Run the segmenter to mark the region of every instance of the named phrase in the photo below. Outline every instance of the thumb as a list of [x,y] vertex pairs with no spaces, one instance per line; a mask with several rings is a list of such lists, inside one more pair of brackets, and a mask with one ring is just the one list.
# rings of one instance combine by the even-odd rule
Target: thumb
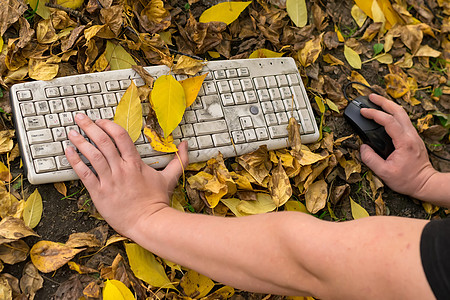
[[383,169],[386,163],[385,160],[380,157],[369,145],[363,144],[360,148],[361,159],[364,163],[365,164],[378,175],[383,174]]
[[178,155],[175,155],[174,157],[166,167],[165,169],[161,171],[163,175],[166,179],[168,183],[169,189],[172,190],[177,185],[178,179],[183,172],[186,167],[187,167],[189,159],[188,160],[187,146],[187,142],[183,142],[178,145]]

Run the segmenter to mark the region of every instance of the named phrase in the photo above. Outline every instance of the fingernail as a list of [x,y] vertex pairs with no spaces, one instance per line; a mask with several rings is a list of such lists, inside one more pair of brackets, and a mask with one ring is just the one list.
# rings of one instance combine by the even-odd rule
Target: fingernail
[[70,135],[74,137],[79,136],[79,133],[75,130],[71,129],[73,130],[70,130],[69,135]]
[[85,115],[81,113],[78,113],[76,116],[77,119],[80,120],[84,119],[85,117]]

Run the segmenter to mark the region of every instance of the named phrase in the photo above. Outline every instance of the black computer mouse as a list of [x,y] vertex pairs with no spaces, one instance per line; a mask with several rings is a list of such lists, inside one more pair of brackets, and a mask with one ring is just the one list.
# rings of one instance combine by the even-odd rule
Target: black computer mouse
[[363,117],[360,113],[360,108],[370,108],[382,110],[382,108],[371,102],[367,96],[360,96],[350,102],[344,112],[344,116],[360,137],[362,141],[372,147],[378,155],[385,159],[395,150],[391,137],[387,134],[383,126],[370,119]]

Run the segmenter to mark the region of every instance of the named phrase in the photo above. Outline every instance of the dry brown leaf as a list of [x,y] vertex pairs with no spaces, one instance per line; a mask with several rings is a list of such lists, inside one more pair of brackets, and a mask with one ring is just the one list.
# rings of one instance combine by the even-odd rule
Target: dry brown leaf
[[382,198],[382,194],[380,193],[378,197],[374,202],[375,202],[375,211],[377,216],[383,215],[387,215],[387,209],[385,203]]
[[258,184],[262,185],[265,178],[267,178],[272,167],[269,156],[267,146],[259,146],[259,149],[251,153],[240,156],[237,158],[237,162],[249,173],[251,174]]
[[65,197],[67,196],[67,188],[65,184],[63,183],[65,182],[56,182],[58,183],[54,183],[54,186],[57,191]]
[[[148,87],[152,88],[155,79],[145,70],[143,66],[135,65],[133,65],[132,68],[135,72],[139,74],[139,75],[145,82]],[[155,117],[156,119],[156,116]]]
[[102,245],[101,241],[93,234],[89,233],[74,233],[69,236],[69,238],[66,243],[65,246],[73,248],[88,247],[101,247]]
[[302,158],[303,154],[301,150],[302,146],[301,142],[300,129],[300,125],[295,118],[291,117],[289,120],[288,129],[288,138],[291,149],[290,152],[292,156],[299,160]]
[[411,51],[412,55],[415,55],[419,48],[422,42],[423,37],[423,33],[419,26],[417,25],[407,25],[403,27],[403,28],[400,35],[402,41]]
[[26,296],[27,294],[28,299],[34,299],[36,292],[42,288],[44,280],[34,265],[30,262],[25,265],[22,274],[23,272],[22,277],[20,280],[20,287],[22,291]]
[[348,184],[343,185],[334,187],[331,193],[330,198],[331,203],[335,205],[344,198],[347,197],[350,193],[350,187],[351,186]]
[[175,74],[182,74],[189,75],[193,76],[200,72],[205,64],[205,62],[200,60],[195,59],[184,55],[179,58],[177,62],[172,69]]
[[279,207],[283,205],[289,200],[292,195],[292,188],[290,184],[289,178],[286,173],[283,167],[281,161],[280,157],[277,168],[273,172],[269,184],[269,189],[272,199],[277,207]]
[[1,244],[0,247],[0,258],[2,262],[12,265],[26,260],[28,256],[29,249],[30,249],[26,243],[22,240],[19,240],[14,242],[6,244]]
[[12,139],[15,135],[15,130],[2,130],[4,131],[0,131],[0,154],[3,154],[8,152],[12,150],[14,144]]
[[4,218],[0,221],[0,237],[7,239],[16,240],[29,236],[38,236],[37,234],[24,224],[24,220],[8,216]]
[[319,56],[322,50],[321,44],[324,33],[323,33],[318,36],[317,36],[310,40],[305,44],[304,48],[299,51],[298,52],[298,58],[300,62],[304,67],[308,67],[309,66],[315,62]]
[[328,193],[327,184],[324,180],[319,180],[308,187],[305,194],[306,206],[309,212],[313,214],[317,213],[320,210],[325,207]]
[[24,1],[20,0],[3,0],[0,4],[0,36],[3,36],[8,27],[13,24],[21,17],[28,7]]

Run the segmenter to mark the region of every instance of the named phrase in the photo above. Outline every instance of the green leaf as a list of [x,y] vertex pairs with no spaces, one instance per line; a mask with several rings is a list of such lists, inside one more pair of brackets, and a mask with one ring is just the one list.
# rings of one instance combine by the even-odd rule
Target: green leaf
[[345,56],[347,61],[350,65],[351,66],[356,69],[361,69],[361,64],[362,66],[361,60],[359,54],[349,47],[345,45],[344,46],[344,56]]
[[151,94],[151,100],[159,123],[164,132],[164,136],[168,137],[172,131],[176,128],[181,121],[186,107],[186,99],[185,92],[181,84],[171,75],[161,75],[154,83],[154,87]]
[[117,106],[116,111],[114,117],[114,122],[124,128],[129,134],[134,143],[140,136],[143,122],[142,117],[142,108],[137,88],[133,81],[128,88]]
[[374,51],[374,55],[372,56],[375,56],[379,54],[384,48],[384,44],[378,43],[376,44],[374,44],[373,47]]
[[30,195],[26,201],[24,206],[23,217],[25,223],[28,227],[33,228],[37,226],[40,221],[42,214],[43,209],[42,198],[37,189],[35,189],[35,191]]
[[117,44],[107,41],[105,53],[106,59],[109,63],[111,67],[111,71],[112,70],[128,69],[137,64],[133,58],[121,45]]
[[308,18],[307,8],[306,5],[305,0],[287,0],[286,3],[286,9],[289,16],[294,23],[297,27],[303,27],[307,24]]
[[433,92],[433,96],[438,97],[442,96],[443,94],[443,90],[439,87],[438,87],[434,89]]
[[105,284],[105,286],[103,290],[103,300],[135,300],[135,299],[132,293],[121,281],[115,280],[107,280]]
[[351,209],[352,215],[354,220],[366,217],[369,217],[369,215],[367,211],[360,205],[354,201],[350,196]]
[[227,24],[231,24],[232,22],[238,18],[241,13],[252,1],[246,2],[223,2],[216,5],[208,9],[203,12],[199,19],[200,22],[205,23],[213,21],[223,22]]
[[137,278],[138,278],[155,287],[170,288],[175,289],[167,276],[163,267],[155,258],[155,256],[151,253],[137,244],[133,243],[125,243],[125,247],[131,269]]

